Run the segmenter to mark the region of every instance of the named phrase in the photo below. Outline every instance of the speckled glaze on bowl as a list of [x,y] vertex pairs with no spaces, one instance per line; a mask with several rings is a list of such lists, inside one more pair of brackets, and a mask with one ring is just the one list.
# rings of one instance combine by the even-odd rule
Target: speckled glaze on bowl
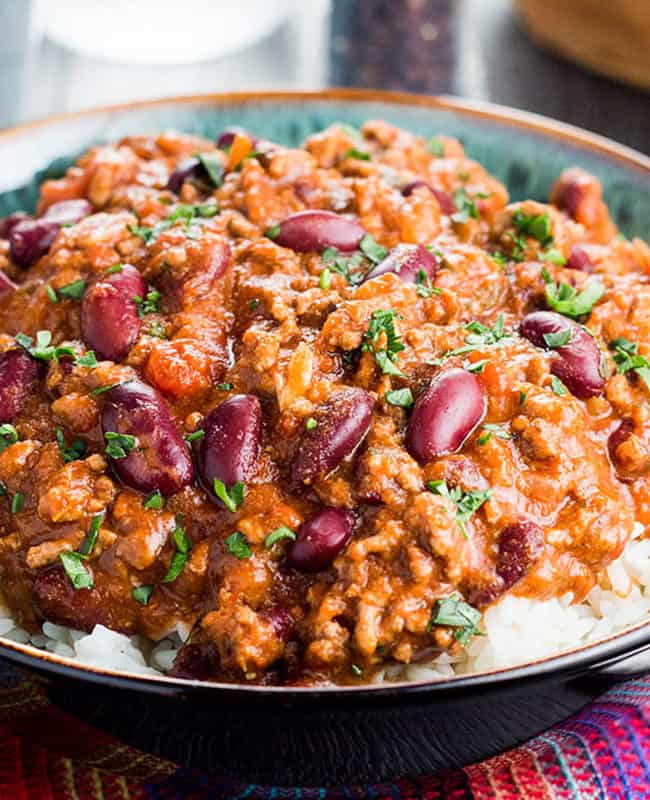
[[[458,766],[508,748],[578,709],[605,686],[614,665],[650,647],[650,624],[642,623],[600,642],[516,668],[457,678],[445,682],[303,689],[237,686],[135,676],[82,666],[26,646],[0,640],[0,657],[40,675],[55,703],[126,742],[187,767],[263,783],[314,785],[393,778]],[[262,136],[293,146],[335,121],[358,125],[368,118],[381,118],[423,135],[442,133],[460,138],[467,152],[507,185],[513,199],[546,199],[554,179],[566,166],[579,165],[600,178],[612,216],[626,235],[647,238],[650,218],[650,158],[595,135],[533,115],[486,104],[474,104],[454,99],[352,90],[333,90],[320,93],[274,93],[215,95],[145,102],[56,117],[0,133],[0,216],[21,208],[33,210],[41,181],[60,175],[87,147],[129,134],[150,133],[172,128],[213,138],[226,126],[240,125]]]

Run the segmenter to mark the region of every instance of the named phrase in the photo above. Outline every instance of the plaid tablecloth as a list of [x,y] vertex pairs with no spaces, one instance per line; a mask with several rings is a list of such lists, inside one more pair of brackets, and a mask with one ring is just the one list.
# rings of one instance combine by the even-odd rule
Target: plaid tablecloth
[[650,676],[619,684],[579,713],[522,746],[481,763],[440,774],[405,779],[386,784],[327,787],[273,787],[235,783],[226,778],[210,777],[187,771],[118,743],[50,705],[39,686],[20,674],[0,666],[0,800],[235,800],[320,800],[373,798],[379,800],[647,800],[650,796]]

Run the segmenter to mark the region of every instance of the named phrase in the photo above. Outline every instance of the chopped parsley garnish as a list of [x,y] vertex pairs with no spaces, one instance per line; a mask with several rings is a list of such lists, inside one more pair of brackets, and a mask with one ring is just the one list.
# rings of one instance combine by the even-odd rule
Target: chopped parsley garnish
[[252,552],[244,535],[239,531],[235,531],[224,540],[228,551],[238,559],[241,560],[251,558]]
[[265,549],[271,549],[276,542],[283,539],[288,539],[292,541],[296,540],[296,535],[294,531],[285,525],[279,527],[270,533],[268,535],[265,540]]
[[343,154],[342,159],[344,160],[350,158],[367,161],[371,160],[370,159],[370,154],[364,151],[362,151],[356,148],[350,148]]
[[73,348],[69,346],[54,347],[51,343],[52,341],[52,335],[50,331],[46,330],[41,330],[36,333],[36,341],[34,343],[32,338],[22,333],[16,334],[15,339],[18,344],[28,351],[31,356],[36,359],[48,362],[52,360],[57,361],[62,356],[66,355],[76,359],[76,354]]
[[176,517],[176,525],[174,530],[172,536],[176,549],[167,572],[161,581],[164,583],[169,583],[174,581],[182,571],[186,563],[189,559],[192,546],[191,540],[186,534],[182,524],[183,520],[183,515],[179,513]]
[[132,593],[132,597],[139,603],[144,606],[147,606],[155,587],[150,585],[141,585],[133,588]]
[[460,188],[455,191],[453,197],[454,204],[458,210],[451,215],[452,221],[461,224],[465,223],[470,219],[480,220],[480,214],[475,202],[475,198],[486,199],[488,195],[481,192],[475,194],[472,199],[468,196],[464,188]]
[[104,517],[103,514],[98,514],[93,516],[89,529],[84,539],[80,545],[77,551],[80,557],[87,558],[91,556],[95,547]]
[[352,664],[351,666],[351,670],[353,674],[359,677],[363,675],[363,671],[361,667],[360,667],[356,664]]
[[638,344],[629,340],[624,337],[619,337],[609,342],[609,348],[614,351],[613,358],[617,366],[617,373],[624,373],[630,371],[634,371],[644,383],[646,387],[650,390],[650,362],[645,356],[638,354]]
[[429,275],[423,269],[419,269],[416,276],[415,287],[416,285],[416,293],[422,297],[428,298],[435,294],[441,294],[442,290],[439,288],[432,285]]
[[471,517],[492,495],[492,489],[482,490],[472,490],[465,492],[459,487],[455,487],[450,490],[444,480],[435,480],[427,482],[427,487],[434,493],[439,495],[449,500],[455,504],[456,508],[455,518],[464,536],[468,536],[466,524]]
[[395,406],[403,408],[408,408],[412,406],[414,402],[414,399],[410,388],[402,388],[404,389],[390,390],[385,393],[385,398],[388,403]]
[[482,445],[491,439],[493,435],[497,438],[505,441],[510,440],[514,437],[502,426],[494,423],[485,423],[480,426],[486,433],[480,436],[477,441],[477,445]]
[[86,287],[86,283],[83,279],[79,279],[67,284],[55,291],[58,297],[67,299],[80,300],[85,292]]
[[147,328],[146,333],[150,336],[161,339],[166,339],[167,335],[166,330],[164,325],[158,321],[154,321],[149,324]]
[[462,327],[469,332],[465,339],[465,344],[446,352],[438,359],[428,363],[433,366],[440,366],[444,360],[450,357],[464,355],[471,352],[493,346],[499,346],[502,341],[506,339],[511,338],[512,334],[504,329],[504,317],[501,313],[494,324],[490,327],[476,320],[466,324]]
[[161,233],[174,226],[176,222],[183,222],[183,232],[189,234],[191,225],[197,224],[199,219],[212,217],[219,213],[219,207],[214,202],[209,204],[187,205],[181,204],[167,217],[152,227],[129,224],[127,228],[131,233],[139,237],[146,244],[152,244]]
[[75,362],[79,366],[93,367],[97,366],[97,359],[94,351],[90,350],[84,355],[77,356]]
[[543,338],[547,347],[554,349],[565,346],[570,341],[572,334],[571,326],[565,329],[557,332],[552,332],[543,334]]
[[489,253],[490,258],[494,261],[501,266],[507,263],[508,257],[503,253],[499,252]]
[[218,383],[216,387],[223,391],[228,391],[232,390],[234,385],[230,382],[224,382],[222,383]]
[[556,376],[552,374],[551,379],[551,387],[554,393],[559,396],[564,396],[570,393],[569,391],[563,382]]
[[332,275],[331,270],[327,267],[325,267],[320,274],[319,283],[320,288],[324,290],[329,290],[331,287],[331,281]]
[[351,271],[365,263],[364,257],[359,253],[349,256],[342,256],[336,248],[328,247],[323,252],[321,256],[330,271],[342,275],[350,285],[357,285],[362,282],[365,275],[365,271]]
[[25,501],[25,497],[24,493],[20,492],[16,492],[13,496],[11,502],[11,513],[15,514],[22,510]]
[[144,299],[137,295],[134,295],[132,299],[135,302],[138,309],[138,316],[142,318],[145,314],[152,313],[157,313],[159,310],[159,303],[161,296],[160,291],[153,289],[148,291],[146,296]]
[[61,428],[57,428],[55,434],[57,443],[63,462],[66,463],[83,458],[86,451],[86,446],[83,440],[77,438],[73,440],[70,446],[67,445],[65,439],[64,434]]
[[223,184],[224,166],[222,160],[217,152],[205,152],[203,153],[198,153],[197,157],[204,168],[210,180],[216,189]]
[[122,384],[119,381],[114,383],[108,384],[93,389],[90,393],[93,397],[97,397],[104,393],[109,391],[114,388]]
[[163,498],[159,490],[156,490],[147,497],[143,504],[144,508],[152,510],[162,510],[164,502]]
[[191,443],[199,440],[205,436],[205,431],[202,429],[198,429],[193,432],[188,434],[184,437],[187,442]]
[[1,425],[0,426],[0,453],[6,449],[9,446],[17,442],[19,437],[16,429],[12,424],[6,423]]
[[545,267],[541,273],[543,279],[546,285],[545,294],[547,303],[554,311],[575,319],[591,313],[593,306],[601,299],[606,289],[598,280],[591,281],[579,294],[574,287],[566,283],[556,283]]
[[6,486],[4,482],[0,481],[0,496],[4,497],[8,496],[8,491]]
[[94,585],[93,576],[83,563],[82,557],[76,552],[60,552],[59,558],[70,580],[72,585],[75,590],[86,589],[92,589]]
[[105,274],[107,275],[112,274],[119,273],[123,271],[123,265],[119,263],[117,263],[106,270]]
[[548,246],[553,240],[551,232],[551,222],[549,214],[545,213],[534,215],[527,215],[521,209],[517,209],[512,216],[512,221],[519,234],[536,239],[544,247]]
[[428,139],[426,145],[426,149],[432,154],[438,157],[444,157],[444,145],[441,139],[437,136],[433,136]]
[[244,500],[246,489],[245,485],[241,482],[237,482],[228,490],[225,484],[216,477],[213,482],[214,492],[232,514],[237,510]]
[[266,237],[272,240],[276,239],[280,232],[280,224],[276,224],[267,229],[264,233]]
[[126,458],[131,451],[137,446],[137,438],[132,435],[108,431],[104,435],[107,444],[105,450],[106,455],[114,459],[118,460]]
[[49,285],[45,285],[45,291],[50,301],[54,303],[58,303],[58,299],[56,291]]
[[369,260],[376,264],[380,263],[388,256],[388,250],[377,242],[370,234],[366,234],[361,240],[359,246],[360,249]]
[[520,405],[524,405],[526,401],[527,397],[526,393],[520,390],[519,395],[519,401]]
[[260,305],[260,300],[256,298],[252,299],[249,303],[249,308],[253,311],[255,311]]
[[436,624],[455,628],[454,637],[461,645],[466,646],[474,635],[482,635],[477,626],[481,619],[481,612],[462,600],[457,596],[451,596],[446,598],[438,599],[434,606],[427,630],[431,631]]
[[305,426],[306,430],[310,431],[316,428],[318,424],[316,419],[312,418],[314,417],[308,417],[305,422]]
[[[403,372],[395,365],[398,355],[405,347],[395,330],[394,323],[396,312],[390,308],[386,310],[376,310],[371,316],[367,330],[364,335],[364,342],[361,349],[366,352],[372,352],[378,365],[384,374],[405,377]],[[386,343],[385,348],[377,349],[377,345],[381,334],[385,334]]]
[[566,259],[560,250],[553,248],[548,249],[537,254],[540,261],[551,263],[558,266],[562,266],[566,263]]
[[465,367],[468,372],[477,374],[483,372],[490,359],[486,358],[470,363]]

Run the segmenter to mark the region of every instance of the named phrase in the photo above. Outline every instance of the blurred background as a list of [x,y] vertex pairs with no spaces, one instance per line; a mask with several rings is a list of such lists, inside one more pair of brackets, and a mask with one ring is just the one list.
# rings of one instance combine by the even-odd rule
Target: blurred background
[[537,112],[596,131],[648,153],[650,145],[650,0],[430,0],[162,0],[0,0],[0,127],[56,113],[105,104],[174,95],[253,89],[317,89],[333,85],[402,90],[433,94],[454,94],[477,100],[488,100]]

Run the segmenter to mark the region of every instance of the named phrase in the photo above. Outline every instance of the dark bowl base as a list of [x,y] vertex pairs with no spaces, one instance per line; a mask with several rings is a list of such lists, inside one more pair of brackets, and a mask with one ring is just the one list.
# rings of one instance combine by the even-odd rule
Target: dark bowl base
[[58,681],[49,685],[46,691],[54,704],[125,743],[190,769],[247,782],[288,786],[314,786],[383,781],[432,773],[478,761],[506,750],[566,718],[606,689],[612,682],[592,675],[566,681],[552,680],[532,686],[527,680],[496,693],[475,693],[396,704],[380,704],[377,708],[346,709],[341,703],[331,708],[240,708],[211,704],[202,707],[182,699],[107,690],[95,686],[82,691],[75,682]]

